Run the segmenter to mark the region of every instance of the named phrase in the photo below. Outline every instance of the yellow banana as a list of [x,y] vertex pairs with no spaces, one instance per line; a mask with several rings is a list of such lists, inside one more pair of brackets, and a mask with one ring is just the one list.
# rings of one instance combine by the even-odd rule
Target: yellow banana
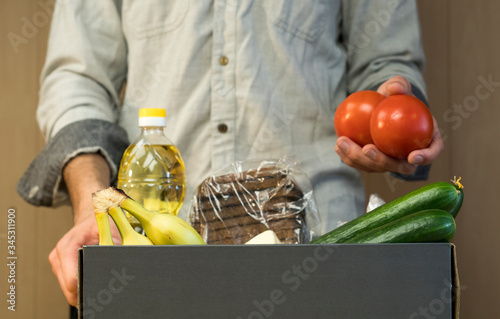
[[169,214],[157,214],[151,212],[138,203],[124,196],[124,199],[120,206],[139,220],[148,236],[155,245],[204,245],[206,244],[197,231],[184,220],[176,216]]
[[[101,221],[97,221],[104,225],[102,226],[105,230],[107,221],[107,231],[103,230],[103,238],[108,238],[107,234],[108,232],[111,239],[111,233],[109,229],[109,219],[107,219],[108,213],[113,219],[119,231],[122,238],[122,245],[153,245],[153,243],[146,237],[136,232],[127,220],[123,212],[119,206],[119,202],[112,196],[115,192],[113,188],[108,188],[96,192],[92,194],[94,210],[96,213],[96,219],[98,216],[98,212],[106,212],[106,221],[100,216]],[[101,235],[101,230],[98,225],[100,233]],[[108,242],[109,242],[109,239],[104,239]]]
[[107,212],[95,212],[95,215],[97,222],[99,234],[99,245],[114,245],[114,243],[112,239],[109,221],[109,216]]
[[103,207],[102,202],[100,201],[98,196],[94,193],[92,194],[93,206],[98,228],[99,236],[99,245],[115,245],[112,239],[108,213],[106,207]]
[[151,240],[135,231],[130,224],[124,214],[120,207],[116,206],[109,209],[109,214],[113,219],[120,233],[122,240],[122,245],[153,245]]
[[130,198],[122,191],[113,187],[109,187],[96,193],[96,197],[99,197],[99,202],[102,208],[108,208],[112,218],[114,213],[110,208],[115,207],[121,207],[138,219],[151,242],[157,245],[204,245],[206,244],[197,231],[184,220],[176,216],[168,214],[161,214],[153,213],[145,208],[141,205]]

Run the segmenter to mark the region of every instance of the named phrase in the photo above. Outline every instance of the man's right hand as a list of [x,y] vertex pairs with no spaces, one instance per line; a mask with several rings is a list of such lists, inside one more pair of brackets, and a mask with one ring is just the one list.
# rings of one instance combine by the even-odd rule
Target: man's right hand
[[[98,244],[99,240],[98,230],[96,220],[94,216],[89,216],[73,226],[59,241],[56,246],[49,255],[49,260],[52,266],[52,269],[58,280],[62,290],[66,298],[71,305],[77,306],[77,291],[78,269],[78,250],[84,245],[91,245]],[[120,237],[118,232],[112,221],[110,221],[112,232],[112,236],[115,243],[120,243]]]
[[[100,154],[83,154],[77,156],[68,163],[64,169],[63,175],[70,197],[74,215],[74,225],[59,241],[56,246],[49,255],[49,260],[52,266],[52,269],[58,280],[62,290],[66,298],[71,305],[77,306],[78,255],[78,250],[84,245],[91,245],[98,244],[99,240],[98,228],[93,209],[91,194],[96,191],[110,186],[110,170],[108,164]],[[118,231],[112,220],[110,222],[113,241],[117,244],[121,243],[121,239]]]

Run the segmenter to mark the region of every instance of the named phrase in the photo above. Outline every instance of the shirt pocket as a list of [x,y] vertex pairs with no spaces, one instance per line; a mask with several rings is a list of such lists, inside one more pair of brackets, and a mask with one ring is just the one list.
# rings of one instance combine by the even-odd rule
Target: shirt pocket
[[171,0],[167,1],[161,0],[152,0],[144,1],[130,0],[124,3],[123,10],[123,18],[128,26],[130,34],[137,39],[152,38],[161,36],[176,29],[181,25],[185,18],[189,9],[190,1],[184,0]]
[[326,0],[269,0],[264,2],[264,8],[269,18],[276,27],[306,41],[311,42],[317,39],[323,32],[325,28],[325,22],[327,11],[327,5]]

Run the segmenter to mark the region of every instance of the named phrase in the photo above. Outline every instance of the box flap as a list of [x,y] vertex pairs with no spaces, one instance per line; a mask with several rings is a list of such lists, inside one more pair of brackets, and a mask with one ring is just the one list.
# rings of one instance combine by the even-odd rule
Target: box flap
[[83,318],[83,301],[82,303],[83,297],[83,248],[80,248],[78,254],[78,279],[77,294],[78,306],[77,304],[78,312],[78,318],[81,319]]
[[451,263],[452,261],[452,283],[453,305],[453,318],[455,319],[459,319],[460,301],[460,285],[458,271],[457,263],[456,246],[453,244],[451,244],[452,258]]

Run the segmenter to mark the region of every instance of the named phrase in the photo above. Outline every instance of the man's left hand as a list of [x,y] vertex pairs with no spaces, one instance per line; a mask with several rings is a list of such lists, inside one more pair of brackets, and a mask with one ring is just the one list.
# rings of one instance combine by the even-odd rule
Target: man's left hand
[[[403,174],[410,174],[414,172],[419,165],[431,164],[442,152],[444,148],[444,144],[441,137],[436,119],[433,116],[434,126],[434,130],[432,142],[427,148],[416,150],[410,153],[407,159],[399,159],[388,156],[383,153],[373,144],[369,144],[362,147],[357,144],[350,139],[344,136],[339,137],[336,144],[335,149],[340,158],[348,165],[367,172],[397,172]],[[412,95],[411,86],[409,82],[402,76],[395,76],[385,82],[378,88],[377,92],[387,96],[398,94],[407,94]]]

